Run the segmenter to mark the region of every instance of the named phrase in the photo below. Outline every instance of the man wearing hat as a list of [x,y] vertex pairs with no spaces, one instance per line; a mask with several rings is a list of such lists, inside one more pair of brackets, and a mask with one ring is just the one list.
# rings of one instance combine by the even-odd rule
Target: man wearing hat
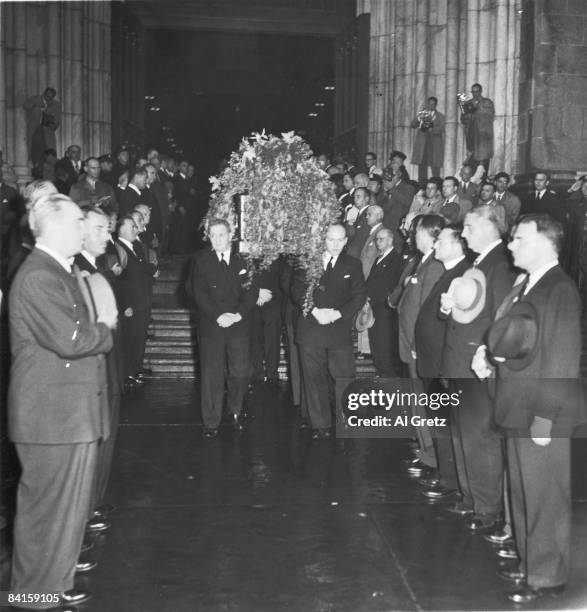
[[516,266],[529,273],[518,298],[506,314],[491,326],[487,339],[488,350],[497,366],[496,421],[507,433],[508,474],[510,479],[512,519],[520,562],[519,568],[512,572],[502,571],[503,576],[526,584],[508,596],[514,603],[528,603],[549,595],[556,595],[563,589],[569,574],[570,558],[571,502],[570,475],[570,438],[574,427],[585,422],[585,411],[579,379],[581,348],[581,302],[575,285],[559,265],[558,259],[563,241],[562,225],[547,215],[529,215],[520,221],[509,246]]
[[[441,295],[451,287],[454,279],[459,278],[471,267],[471,262],[466,256],[466,245],[457,226],[449,225],[441,230],[434,245],[434,258],[444,266],[444,272],[421,305],[415,324],[415,346],[417,358],[416,362],[417,372],[426,391],[430,392],[434,386],[437,386],[440,375],[447,323],[447,318],[438,316]],[[432,499],[445,497],[448,493],[458,489],[458,482],[450,434],[440,428],[434,440],[438,471],[431,479],[427,479],[422,483],[430,487],[425,496]],[[457,511],[462,507],[472,507],[472,499],[465,499],[452,509]]]
[[493,409],[486,382],[477,380],[471,368],[472,357],[481,344],[498,308],[511,289],[514,277],[506,248],[500,237],[500,220],[492,206],[480,206],[466,215],[462,234],[469,248],[477,254],[472,271],[465,281],[455,280],[450,290],[441,296],[441,313],[449,316],[442,359],[441,376],[448,379],[454,392],[462,392],[460,406],[454,410],[455,432],[453,443],[461,491],[465,499],[472,499],[475,516],[466,524],[473,533],[490,530],[498,524],[503,510],[503,483],[504,463],[502,438],[495,428]]

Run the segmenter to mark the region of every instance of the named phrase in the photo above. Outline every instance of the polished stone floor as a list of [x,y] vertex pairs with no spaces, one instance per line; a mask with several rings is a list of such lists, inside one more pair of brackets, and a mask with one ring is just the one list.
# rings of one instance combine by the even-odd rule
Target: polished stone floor
[[[461,519],[445,511],[448,502],[430,505],[420,496],[417,485],[400,469],[399,460],[407,454],[407,441],[377,439],[312,441],[307,433],[300,433],[286,387],[257,386],[248,401],[254,419],[245,433],[237,434],[224,425],[217,439],[202,440],[196,388],[193,381],[153,380],[148,386],[125,397],[112,476],[106,501],[117,506],[109,532],[97,538],[90,555],[100,566],[77,584],[92,591],[94,599],[80,607],[80,612],[344,612],[472,610],[517,610],[504,599],[509,587],[496,574],[499,565],[490,545],[466,532]],[[587,610],[587,484],[585,476],[587,445],[578,440],[574,448],[574,525],[572,578],[564,595],[531,608],[543,610]]]
[[[460,518],[445,512],[446,504],[428,505],[398,463],[407,453],[407,440],[346,440],[312,441],[308,434],[298,432],[296,417],[286,388],[258,385],[248,402],[254,418],[247,431],[239,435],[225,425],[217,439],[202,440],[196,388],[192,381],[152,380],[146,388],[125,397],[114,468],[107,501],[117,506],[110,531],[98,538],[91,554],[101,565],[79,583],[91,589],[95,597],[81,609],[91,612],[231,612],[366,612],[400,610],[518,610],[504,598],[509,586],[496,575],[498,563],[490,545],[466,532]],[[572,578],[565,594],[532,609],[587,610],[587,485],[585,474],[587,451],[583,441],[574,447],[574,525]]]

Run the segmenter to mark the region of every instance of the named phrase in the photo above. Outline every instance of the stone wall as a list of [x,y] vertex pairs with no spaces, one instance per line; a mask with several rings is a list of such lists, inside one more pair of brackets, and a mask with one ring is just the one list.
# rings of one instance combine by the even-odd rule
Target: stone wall
[[[483,94],[494,101],[496,110],[495,129],[495,153],[490,170],[506,169],[518,172],[517,143],[520,36],[521,13],[519,0],[357,0],[357,14],[371,13],[369,95],[369,146],[384,160],[393,148],[407,152],[409,161],[415,135],[410,123],[430,95],[439,98],[438,109],[447,116],[444,174],[456,173],[465,156],[464,133],[460,121],[456,96],[458,92],[469,91],[472,84],[479,81],[483,87]],[[411,175],[416,177],[416,166],[407,165]]]
[[68,145],[75,143],[82,146],[82,155],[99,154],[110,151],[111,141],[111,61],[110,16],[111,6],[109,2],[1,2],[0,7],[0,147],[4,160],[13,166],[20,184],[29,178],[30,168],[26,140],[26,120],[23,105],[27,98],[41,94],[47,86],[55,87],[62,106],[61,127],[56,131],[58,153],[61,157]]
[[522,50],[520,82],[520,113],[518,145],[519,149],[520,171],[529,174],[536,168],[550,169],[555,179],[564,182],[574,176],[576,171],[587,171],[587,2],[583,0],[526,0],[523,4]]

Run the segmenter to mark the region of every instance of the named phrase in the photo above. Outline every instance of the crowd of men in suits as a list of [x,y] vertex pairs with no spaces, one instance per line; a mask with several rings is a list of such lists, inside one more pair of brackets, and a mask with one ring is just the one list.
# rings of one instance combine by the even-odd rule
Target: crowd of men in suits
[[[424,426],[416,428],[415,456],[406,460],[406,470],[419,479],[424,497],[433,500],[456,497],[450,510],[467,517],[467,528],[499,546],[496,552],[516,565],[500,573],[520,586],[509,598],[523,604],[560,591],[568,578],[570,541],[570,434],[584,419],[579,389],[571,381],[579,375],[581,303],[575,279],[584,287],[587,182],[584,177],[573,185],[567,202],[549,189],[549,175],[541,170],[534,175],[534,192],[522,203],[509,189],[510,177],[503,171],[479,184],[472,181],[475,169],[465,163],[458,177],[429,178],[420,190],[409,178],[401,151],[392,151],[387,167],[379,169],[375,153],[367,153],[363,171],[318,160],[340,191],[340,220],[326,229],[322,275],[311,291],[312,308],[307,312],[308,279],[295,260],[281,258],[260,274],[253,273],[250,262],[233,249],[231,228],[224,219],[208,223],[209,244],[193,256],[186,289],[197,307],[204,437],[216,437],[225,408],[236,431],[245,428],[247,389],[252,379],[277,382],[281,331],[285,327],[293,400],[300,413],[300,424],[317,442],[333,436],[332,379],[355,376],[354,332],[364,357],[371,353],[378,377],[407,377],[416,392],[442,389],[461,394],[460,406],[449,413],[450,428],[440,431]],[[174,179],[172,167],[153,151],[130,170],[124,149],[112,159],[88,157],[82,165],[79,147],[70,147],[54,181],[37,180],[28,187],[21,215],[17,206],[3,209],[2,237],[18,235],[4,255],[3,289],[8,289],[12,359],[9,430],[22,466],[14,537],[13,588],[21,592],[58,592],[66,605],[86,600],[89,594],[72,589],[75,572],[89,571],[95,563],[79,560],[86,529],[107,530],[109,509],[102,506],[115,439],[121,392],[146,384],[143,358],[158,258],[168,244],[164,210],[169,215],[170,182],[178,202],[189,193],[186,163]],[[431,416],[425,405],[413,408],[415,416]],[[30,386],[31,367],[42,383]]]
[[[570,551],[570,438],[574,429],[587,421],[579,379],[582,307],[578,287],[584,288],[584,231],[587,208],[587,179],[581,176],[570,188],[565,200],[549,188],[548,172],[536,171],[533,191],[523,202],[507,189],[511,178],[504,171],[477,184],[471,181],[475,168],[464,165],[459,177],[429,178],[423,190],[412,184],[403,165],[406,155],[393,150],[387,168],[377,169],[375,153],[367,153],[364,172],[326,166],[335,182],[341,181],[341,224],[336,231],[346,245],[339,276],[326,268],[314,299],[341,314],[350,305],[357,315],[358,351],[369,345],[378,377],[409,377],[413,393],[455,392],[460,398],[459,406],[445,413],[450,426],[445,429],[422,426],[415,429],[414,457],[405,460],[406,469],[421,485],[421,494],[429,500],[456,499],[449,511],[466,517],[466,528],[495,545],[498,556],[514,563],[498,573],[519,587],[507,596],[519,604],[560,593],[568,579]],[[304,335],[298,338],[302,371],[302,402],[318,437],[328,437],[331,423],[325,382],[316,379],[329,370],[332,377],[350,377],[355,369],[342,355],[338,343],[345,344],[347,358],[352,358],[350,332],[354,317],[346,317],[345,329],[320,335],[324,321],[313,315],[303,319],[302,329],[312,324],[317,330],[306,337],[322,348],[321,359],[305,352]],[[435,416],[429,408],[418,405],[411,407],[414,417]],[[350,281],[364,275],[366,292]],[[343,300],[334,279],[347,284]],[[313,400],[312,393],[322,390],[321,400]],[[336,262],[338,255],[328,246],[326,250]]]
[[[10,342],[11,354],[8,406],[8,433],[15,446],[22,472],[18,485],[12,572],[12,589],[21,593],[57,593],[64,608],[88,599],[89,593],[74,589],[74,575],[91,571],[97,564],[79,555],[91,547],[90,535],[108,530],[112,507],[104,504],[119,419],[121,395],[145,384],[150,371],[143,366],[147,329],[151,318],[152,286],[158,274],[158,244],[152,228],[153,201],[140,197],[120,215],[111,198],[79,205],[73,199],[58,192],[54,183],[36,179],[23,190],[25,216],[19,226],[23,245],[10,257],[2,293],[8,296],[8,309],[4,302],[2,342]],[[9,337],[4,326],[8,311]],[[136,169],[135,176],[146,173],[145,169]],[[85,166],[91,172],[92,157]],[[39,609],[50,606],[37,601]]]
[[[230,249],[231,229],[222,218],[210,222],[211,249],[207,247],[194,256],[188,287],[198,309],[204,437],[216,437],[221,420],[223,389],[226,383],[228,411],[237,431],[245,427],[246,386],[252,374],[269,382],[275,379],[275,359],[268,356],[279,347],[279,335],[272,332],[276,321],[259,314],[273,299],[280,305],[287,337],[291,386],[302,428],[310,428],[314,441],[332,437],[334,380],[355,376],[354,328],[370,347],[378,377],[407,377],[415,393],[445,391],[459,395],[460,404],[446,415],[451,427],[441,430],[424,425],[416,428],[415,456],[405,460],[407,472],[419,479],[422,495],[429,500],[456,499],[449,511],[466,517],[466,528],[495,545],[498,557],[514,562],[499,574],[519,587],[508,595],[513,602],[526,603],[561,592],[568,578],[570,547],[570,436],[586,419],[579,378],[582,305],[576,282],[568,275],[571,259],[581,256],[568,246],[571,219],[586,211],[587,182],[583,177],[571,187],[568,204],[548,188],[548,173],[535,172],[533,193],[523,202],[507,189],[511,178],[503,172],[479,185],[470,182],[474,170],[466,165],[458,178],[430,179],[423,190],[415,191],[403,166],[404,154],[394,150],[389,165],[383,171],[346,172],[342,178],[348,189],[341,196],[340,222],[328,227],[325,238],[322,275],[313,290],[311,311],[305,312],[309,285],[304,270],[288,259],[279,260],[260,276],[251,275],[248,262]],[[414,416],[428,417],[434,414],[424,405],[413,406]],[[252,341],[263,339],[263,350],[252,351]],[[369,152],[366,162],[375,168],[376,156]],[[242,365],[255,353],[256,364]]]

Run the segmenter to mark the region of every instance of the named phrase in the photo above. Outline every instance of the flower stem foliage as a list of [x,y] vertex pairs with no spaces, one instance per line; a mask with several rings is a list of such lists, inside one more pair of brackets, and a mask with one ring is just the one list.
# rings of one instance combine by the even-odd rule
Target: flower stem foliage
[[334,186],[325,172],[319,168],[307,143],[293,132],[284,133],[279,137],[267,134],[263,131],[241,141],[238,151],[232,153],[227,167],[217,176],[210,178],[212,189],[208,212],[204,221],[205,227],[212,218],[227,219],[233,229],[237,226],[237,211],[235,205],[235,195],[248,194],[247,204],[241,214],[244,230],[241,240],[246,242],[248,252],[243,254],[257,271],[265,269],[281,255],[288,256],[305,270],[308,287],[305,310],[312,308],[311,294],[323,272],[322,256],[327,226],[337,220],[339,209]]

